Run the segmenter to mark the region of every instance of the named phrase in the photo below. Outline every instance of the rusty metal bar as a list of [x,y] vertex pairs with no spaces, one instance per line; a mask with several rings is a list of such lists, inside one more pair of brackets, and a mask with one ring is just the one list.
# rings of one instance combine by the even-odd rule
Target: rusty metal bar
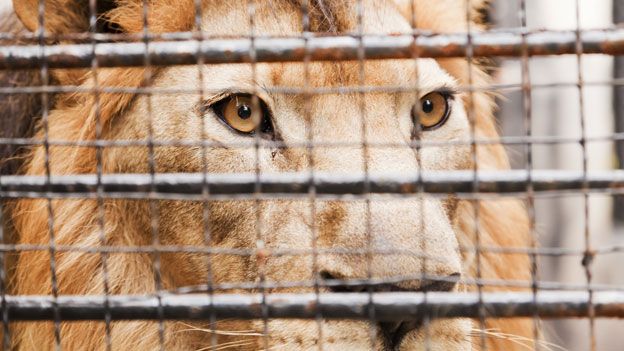
[[[155,66],[196,64],[200,60],[207,64],[252,62],[250,55],[252,40],[248,39],[221,39],[150,42],[148,47],[141,42],[56,45],[42,47],[38,45],[6,46],[0,48],[0,69],[17,69],[38,68],[45,62],[49,68],[91,68],[94,51],[99,67],[143,66],[147,55],[150,64]],[[307,57],[313,61],[357,60],[360,40],[357,36],[333,36],[327,37],[297,38],[254,38],[254,62],[271,62],[302,61]],[[475,57],[488,56],[521,56],[525,47],[529,56],[576,54],[576,33],[572,31],[544,31],[527,33],[525,45],[521,32],[494,32],[472,33],[470,45]],[[415,40],[413,35],[364,36],[362,40],[366,59],[410,59],[414,57],[465,57],[469,41],[465,33],[450,34],[420,35]],[[582,53],[618,55],[624,54],[624,28],[586,31],[581,33]]]
[[[369,308],[374,308],[377,321],[402,321],[412,319],[434,318],[477,317],[481,302],[489,317],[500,318],[528,317],[536,314],[543,318],[586,317],[589,293],[581,291],[543,291],[536,294],[528,292],[513,292],[483,293],[480,300],[477,293],[409,293],[405,292],[372,294],[362,293],[285,294],[266,294],[266,301],[258,294],[219,294],[211,296],[204,294],[182,295],[162,295],[159,300],[154,296],[108,296],[108,309],[104,304],[106,296],[59,296],[56,300],[48,296],[6,296],[6,306],[10,321],[25,320],[53,320],[55,303],[61,320],[102,320],[107,312],[112,320],[158,320],[161,316],[158,311],[160,302],[164,319],[172,320],[199,320],[214,317],[218,319],[258,319],[263,317],[261,305],[266,304],[269,318],[316,318],[318,313],[328,319],[369,319]],[[624,292],[618,291],[595,292],[592,298],[596,317],[624,318]]]
[[103,175],[99,184],[96,175],[51,176],[49,182],[46,176],[5,176],[0,178],[0,195],[4,197],[24,197],[45,198],[53,194],[65,194],[76,195],[96,193],[100,183],[104,196],[124,194],[146,194],[152,190],[159,194],[192,195],[201,195],[203,187],[207,184],[210,188],[212,195],[236,195],[256,193],[256,183],[260,184],[260,194],[306,194],[313,183],[317,193],[338,195],[363,194],[369,189],[371,193],[384,194],[415,194],[420,192],[433,193],[517,193],[526,191],[527,182],[531,182],[534,190],[539,192],[573,190],[584,188],[596,190],[605,189],[624,189],[624,171],[604,171],[588,172],[586,178],[581,171],[540,170],[532,171],[530,177],[526,170],[512,170],[510,171],[484,171],[476,173],[476,183],[474,171],[426,171],[421,173],[405,174],[390,173],[384,174],[372,173],[367,177],[363,174],[348,174],[338,175],[326,173],[315,173],[313,178],[307,173],[260,174],[258,179],[255,174],[209,174],[205,177],[200,173],[155,174],[153,178],[148,174],[115,174]]

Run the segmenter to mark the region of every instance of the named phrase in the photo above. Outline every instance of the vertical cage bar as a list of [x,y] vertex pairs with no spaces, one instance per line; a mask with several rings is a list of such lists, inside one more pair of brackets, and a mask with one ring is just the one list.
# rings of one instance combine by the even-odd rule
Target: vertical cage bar
[[[48,225],[49,233],[49,246],[50,264],[51,284],[53,300],[54,318],[54,327],[55,349],[61,351],[61,337],[60,316],[57,299],[59,294],[56,265],[56,247],[54,211],[51,198],[47,198]],[[44,58],[46,47],[45,34],[45,13],[46,9],[45,4],[45,0],[38,0],[38,23],[39,27],[37,31],[39,50],[42,60],[40,68],[41,84],[43,88],[49,86],[50,80],[47,62]],[[41,95],[42,113],[42,124],[44,132],[44,139],[43,144],[45,156],[45,168],[46,184],[50,185],[51,181],[50,147],[49,140],[49,96],[47,92],[43,91]]]
[[[520,0],[520,19],[522,31],[523,44],[523,50],[521,60],[522,98],[522,108],[524,124],[524,135],[529,139],[533,136],[532,121],[532,94],[530,66],[530,59],[528,55],[528,48],[526,38],[526,32],[528,32],[527,21],[527,8],[526,0]],[[532,250],[536,249],[538,244],[536,239],[535,226],[535,204],[532,172],[534,167],[533,160],[533,145],[529,140],[525,146],[526,160],[525,166],[527,173],[526,201],[529,220],[529,241],[527,244]],[[536,302],[539,289],[538,280],[539,282],[537,255],[529,253],[531,277],[531,286],[534,302]],[[540,328],[539,317],[535,309],[533,317],[533,348],[537,351],[542,348],[539,342],[540,334]]]
[[[624,85],[614,85],[614,105],[615,127],[615,133],[624,133]],[[624,223],[624,195],[616,195],[614,198],[614,219],[620,223]],[[614,24],[620,24],[624,22],[624,1],[615,0],[613,3],[613,20]],[[614,79],[624,79],[624,56],[619,55],[614,57]],[[624,141],[618,139],[615,143],[617,160],[619,169],[624,169]]]
[[[417,44],[419,36],[417,25],[417,9],[415,1],[411,1],[410,12],[410,26],[413,32],[413,45],[417,49],[413,50],[414,72],[415,83],[413,87],[414,93],[414,105],[412,109],[413,122],[413,129],[412,138],[420,141],[422,139],[421,117],[423,112],[420,100],[421,93],[419,64],[420,58],[420,51]],[[422,145],[418,143],[411,145],[414,149],[416,166],[418,174],[417,187],[418,200],[421,213],[419,224],[421,230],[424,234],[425,228],[425,220],[424,216],[425,210],[425,195],[422,174],[424,168],[421,162],[422,158]],[[422,326],[424,333],[425,350],[431,350],[432,346],[431,339],[431,320],[430,316],[424,316]],[[424,285],[428,275],[428,261],[426,255],[422,255],[421,259],[422,269],[420,280]],[[427,253],[427,240],[423,234],[420,245],[423,253]],[[425,289],[423,303],[426,309],[427,307],[428,291]]]
[[[159,228],[159,203],[156,198],[155,179],[156,171],[157,167],[155,155],[154,134],[154,124],[152,98],[154,98],[150,92],[145,95],[146,101],[148,136],[147,144],[148,152],[148,168],[150,176],[149,211],[152,248],[152,267],[154,280],[155,296],[158,302],[158,331],[159,347],[161,351],[165,351],[165,327],[164,310],[162,304],[162,283],[161,256],[158,246],[160,245]],[[150,4],[149,0],[142,0],[142,30],[144,49],[144,86],[151,87],[153,80],[151,62],[149,54],[150,37],[149,26],[149,18]]]
[[[92,36],[93,57],[90,72],[92,79],[92,85],[93,103],[95,122],[95,140],[99,142],[102,138],[102,128],[100,99],[98,69],[98,65],[97,58],[95,54],[96,46],[96,40],[93,39],[97,31],[97,0],[89,0],[89,31]],[[104,151],[102,146],[95,146],[96,160],[97,193],[96,200],[97,204],[99,239],[101,247],[107,246],[105,223],[105,214],[104,191],[102,184],[103,162],[102,152]],[[100,260],[102,267],[102,271],[103,289],[105,297],[105,319],[105,336],[104,341],[106,350],[111,351],[112,347],[111,324],[111,317],[109,309],[109,297],[110,293],[108,269],[108,254],[103,251],[100,254]]]
[[[207,147],[203,142],[209,139],[206,131],[207,127],[206,118],[201,115],[201,129],[200,136],[202,144],[201,148],[202,166],[202,209],[203,237],[204,245],[209,248],[212,247],[212,230],[210,220],[211,215],[210,206],[210,187],[208,183],[208,158]],[[197,48],[197,74],[199,90],[198,102],[199,106],[203,106],[205,102],[205,90],[204,57],[200,54],[202,45],[204,38],[203,15],[203,0],[194,0],[195,18],[194,16],[196,34],[199,44]],[[207,252],[205,256],[207,269],[206,280],[206,293],[212,305],[214,293],[213,284],[213,268],[212,263],[213,255]],[[210,350],[217,350],[218,346],[217,319],[215,313],[211,313],[208,321],[210,336]]]
[[[7,291],[7,267],[6,263],[7,255],[3,249],[0,253],[0,307],[2,315],[2,350],[10,350],[11,346],[11,332],[9,326],[9,318],[6,299]],[[5,208],[5,200],[0,198],[0,244],[8,244],[7,236],[5,232],[5,218],[4,214]],[[2,186],[2,176],[0,173],[0,189]]]
[[579,111],[581,131],[580,145],[582,149],[582,167],[583,171],[584,185],[581,191],[583,195],[584,211],[584,239],[585,253],[582,262],[585,272],[587,284],[587,290],[589,294],[588,312],[589,320],[589,347],[591,351],[596,351],[595,322],[595,309],[593,303],[593,289],[591,288],[592,276],[591,266],[593,259],[590,228],[590,206],[587,177],[588,167],[587,132],[585,116],[583,58],[583,44],[581,38],[582,29],[581,26],[581,7],[580,0],[575,0],[576,40],[576,53],[578,73],[577,78],[577,88],[579,95]]
[[[320,305],[320,279],[321,279],[318,262],[318,238],[317,207],[315,177],[314,134],[314,120],[311,109],[311,101],[314,95],[309,91],[311,85],[310,78],[310,64],[311,60],[308,43],[309,39],[312,35],[310,12],[312,8],[309,0],[301,0],[302,22],[302,37],[305,43],[304,47],[305,51],[303,63],[304,73],[304,90],[302,94],[304,103],[303,117],[306,122],[307,133],[306,138],[307,142],[306,151],[308,162],[310,181],[308,192],[310,215],[311,244],[312,252],[312,272],[314,283],[314,292],[316,296],[316,303]],[[318,351],[323,351],[323,317],[319,310],[316,315],[317,339]]]
[[[366,267],[367,279],[371,280],[373,268],[372,235],[371,210],[370,185],[369,172],[369,146],[367,142],[367,128],[366,97],[364,92],[359,92],[357,96],[360,120],[360,136],[361,140],[364,178],[365,208]],[[357,54],[358,68],[358,86],[362,87],[366,85],[366,62],[365,45],[363,39],[365,32],[364,18],[365,14],[365,9],[364,0],[357,0],[356,5],[356,22],[357,26],[356,30],[358,42]],[[368,286],[367,290],[369,297],[368,313],[370,338],[371,348],[375,348],[378,340],[375,311],[373,305],[373,288]]]
[[[254,136],[254,172],[255,176],[254,189],[254,205],[256,236],[256,258],[259,281],[259,290],[262,296],[261,309],[262,313],[263,333],[263,346],[265,350],[270,350],[269,323],[269,311],[267,303],[267,291],[266,264],[270,254],[266,247],[266,240],[263,225],[262,215],[263,207],[263,201],[260,197],[262,190],[262,185],[260,181],[261,172],[260,155],[261,143],[260,136],[260,124],[257,124]],[[249,53],[251,70],[252,88],[252,104],[254,107],[261,106],[257,94],[258,84],[256,39],[256,14],[258,3],[254,0],[247,0],[247,10],[249,30],[249,38],[250,42]]]
[[[484,351],[488,350],[486,333],[487,327],[486,323],[487,317],[487,312],[483,303],[483,283],[481,282],[482,276],[482,245],[480,225],[480,207],[481,203],[479,198],[475,197],[471,202],[474,209],[473,213],[475,222],[474,228],[476,269],[477,291],[479,299],[479,329],[480,347]],[[478,146],[476,142],[476,116],[474,91],[472,89],[468,91],[468,104],[467,115],[470,126],[470,133],[471,153],[473,165],[473,185],[478,188],[478,174],[479,170],[478,155]],[[466,40],[467,44],[466,51],[466,59],[468,74],[468,86],[472,88],[474,85],[474,72],[473,74],[474,56],[473,36],[472,27],[472,0],[467,0],[465,4],[466,34]]]

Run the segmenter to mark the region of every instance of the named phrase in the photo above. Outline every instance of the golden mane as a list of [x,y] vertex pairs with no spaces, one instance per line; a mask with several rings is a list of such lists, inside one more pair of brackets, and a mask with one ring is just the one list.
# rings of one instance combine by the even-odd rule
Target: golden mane
[[[49,139],[72,142],[96,140],[96,125],[98,118],[105,131],[131,106],[136,95],[128,93],[101,93],[97,98],[90,92],[59,95],[47,121]],[[530,247],[529,224],[523,204],[514,200],[481,200],[476,211],[473,202],[465,201],[460,205],[457,226],[464,232],[462,246],[469,248],[476,246],[476,231],[478,227],[480,245],[484,247]],[[52,200],[54,244],[93,247],[101,246],[97,199]],[[100,254],[56,251],[55,256],[58,294],[104,294],[102,263]],[[111,254],[108,263],[109,294],[147,293],[155,291],[150,254],[133,255]],[[51,241],[48,202],[42,199],[19,199],[10,206],[10,217],[22,244],[48,245]],[[9,289],[14,294],[51,294],[50,253],[46,251],[20,252]],[[150,0],[148,21],[150,32],[161,33],[193,30],[195,23],[195,1]],[[138,219],[124,211],[129,207],[147,206],[129,201],[124,206],[108,202],[105,208],[106,244],[112,246],[150,245],[150,240],[142,228],[136,227]],[[530,281],[530,259],[525,255],[481,252],[481,275],[482,279]],[[50,146],[49,151],[50,173],[55,175],[96,173],[96,149],[92,147]],[[465,13],[465,0],[436,0],[435,13],[416,18],[418,28],[442,32],[465,31],[468,25]],[[46,25],[52,33],[87,31],[83,5],[73,0],[48,0],[46,4]],[[495,105],[493,96],[478,89],[464,101],[473,118],[476,137],[497,138],[498,134],[493,115]],[[94,345],[101,345],[105,336],[103,321],[61,324],[62,348],[77,349],[92,349]],[[101,15],[126,33],[140,33],[143,29],[142,1],[118,0],[115,8]],[[464,58],[438,60],[440,65],[464,86],[485,87],[490,85],[491,79],[477,62],[467,63]],[[145,86],[146,68],[114,68],[97,70],[98,87],[133,88]],[[158,323],[137,321],[123,324],[114,332],[114,344],[131,349],[149,333],[157,335]],[[24,327],[28,323],[17,323],[12,327],[18,347],[27,349],[40,347],[39,342],[53,335],[53,323],[37,322],[37,329]],[[489,144],[476,147],[478,169],[509,169],[507,156],[501,144]],[[507,320],[487,319],[485,327],[489,330],[533,339],[532,321],[521,319]],[[90,88],[94,86],[92,72],[88,70],[58,70],[50,72],[58,84]],[[28,152],[22,173],[28,175],[46,175],[46,149],[42,146],[35,146]],[[17,13],[31,31],[37,27],[31,4],[39,0],[14,1]],[[488,350],[519,350],[526,347],[511,339],[486,336]],[[470,277],[475,277],[477,260],[469,249],[464,255]],[[328,16],[331,0],[316,0],[315,5],[319,16]],[[486,1],[472,1],[474,7],[472,18],[477,19],[477,10]],[[140,346],[158,348],[158,341],[156,337]],[[45,136],[41,122],[34,137],[40,139]],[[104,172],[115,171],[115,164],[104,165]],[[419,6],[430,7],[425,1],[416,1],[417,14]],[[511,289],[487,286],[484,291]],[[480,335],[476,332],[474,344],[478,349]],[[152,68],[151,75],[156,76],[159,72]]]

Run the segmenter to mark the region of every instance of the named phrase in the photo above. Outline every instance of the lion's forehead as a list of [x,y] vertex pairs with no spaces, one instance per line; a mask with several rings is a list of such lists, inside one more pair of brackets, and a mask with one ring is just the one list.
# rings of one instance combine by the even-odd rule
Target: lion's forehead
[[305,30],[313,32],[358,32],[376,34],[384,33],[388,34],[407,33],[411,32],[411,26],[397,7],[395,3],[386,1],[368,1],[356,2],[334,1],[322,1],[322,8],[317,8],[317,2],[311,1],[285,0],[271,0],[250,2],[246,0],[232,0],[228,1],[209,1],[203,12],[202,30],[208,34],[219,36],[247,36],[251,34],[262,36],[273,35],[299,35]]
[[[202,68],[207,79],[203,79],[205,95],[220,90],[243,90],[261,93],[264,88],[279,92],[281,88],[339,88],[338,92],[345,92],[345,88],[367,87],[386,88],[388,92],[401,93],[396,87],[410,87],[420,91],[423,95],[441,87],[452,88],[457,85],[456,80],[443,70],[434,59],[420,59],[416,60],[405,59],[401,60],[371,61],[362,64],[357,62],[316,62],[307,64],[294,62],[290,63],[261,63],[254,66],[247,64],[206,65]],[[168,85],[199,86],[200,80],[196,66],[167,68],[169,74],[164,74],[161,80]]]
[[[211,36],[221,37],[256,36],[262,37],[273,36],[292,36],[301,37],[304,31],[317,32],[323,35],[329,32],[342,35],[355,34],[388,34],[411,33],[412,27],[393,1],[372,1],[350,2],[328,0],[324,1],[272,0],[250,2],[246,0],[232,0],[227,2],[213,1],[209,2],[203,13],[202,31]],[[219,67],[210,67],[207,76],[212,77],[227,75],[243,84],[256,80],[266,86],[301,87],[306,86],[317,87],[380,86],[418,85],[424,87],[438,83],[427,72],[438,67],[434,60],[387,60],[383,61],[349,62],[332,62],[261,64],[256,65],[253,78],[250,65],[232,65],[227,68]],[[206,83],[213,89],[220,84],[218,78]]]
[[[204,92],[207,97],[211,92],[239,90],[262,93],[262,89],[279,93],[283,90],[282,95],[289,92],[288,88],[299,88],[288,94],[294,96],[296,92],[303,92],[300,88],[336,88],[333,92],[339,92],[344,96],[348,96],[348,89],[357,87],[388,88],[381,91],[400,93],[399,86],[420,90],[423,95],[441,87],[453,88],[457,85],[454,79],[447,74],[434,60],[423,59],[419,60],[397,60],[382,62],[368,62],[361,67],[356,63],[344,63],[318,62],[307,65],[299,63],[273,64],[257,64],[254,69],[248,64],[216,65],[204,65]],[[167,68],[154,84],[177,85],[199,87],[200,80],[197,67],[192,66]],[[332,91],[312,91],[308,93],[331,93]]]

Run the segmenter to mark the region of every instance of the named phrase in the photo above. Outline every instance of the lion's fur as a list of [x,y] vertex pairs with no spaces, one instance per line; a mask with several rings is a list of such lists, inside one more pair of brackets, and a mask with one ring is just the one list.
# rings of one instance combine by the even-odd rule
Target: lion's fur
[[[41,108],[41,96],[34,94],[0,94],[0,137],[9,139],[14,138],[27,138],[32,136],[34,132],[34,127]],[[0,87],[35,87],[40,85],[40,76],[38,71],[20,70],[2,70],[0,74]],[[0,174],[12,174],[16,172],[20,164],[19,155],[21,150],[17,145],[1,144],[0,149]],[[12,16],[0,21],[0,32],[18,36],[27,32],[16,17]],[[18,40],[0,40],[0,45],[14,45],[21,42]]]
[[[134,94],[103,94],[74,93],[58,96],[48,118],[49,137],[56,140],[81,141],[96,140],[96,120],[103,126],[102,137],[116,139],[121,135],[145,135],[138,131],[123,129],[129,117],[147,108]],[[524,247],[530,244],[528,221],[522,204],[515,200],[480,200],[477,212],[472,202],[460,201],[453,224],[461,245],[472,247],[476,242],[475,234],[478,227],[481,246],[488,247]],[[100,246],[101,234],[97,200],[52,200],[55,245]],[[106,244],[112,246],[151,245],[149,204],[142,202],[106,200],[104,211]],[[59,294],[104,294],[101,255],[83,252],[56,252],[55,257]],[[108,255],[107,265],[110,294],[141,294],[153,292],[156,286],[151,254],[115,254]],[[20,244],[50,244],[48,201],[22,199],[12,204],[10,214]],[[414,2],[417,13],[416,24],[418,28],[445,32],[466,31],[465,0],[419,0]],[[50,254],[46,251],[20,252],[10,290],[17,294],[51,294]],[[186,31],[195,28],[195,5],[193,0],[176,1],[174,6],[170,0],[150,0],[148,23],[152,32]],[[88,31],[84,5],[75,0],[47,0],[46,29],[55,34]],[[162,283],[165,288],[204,283],[207,271],[195,272],[197,265],[204,259],[192,254],[162,254]],[[481,253],[481,276],[485,279],[528,281],[530,277],[529,259],[524,255]],[[158,349],[158,323],[138,321],[113,323],[111,336],[115,349]],[[50,151],[50,173],[55,174],[96,173],[96,152],[95,148],[51,146]],[[61,323],[61,342],[64,349],[101,349],[104,344],[104,322],[99,322]],[[471,99],[465,94],[463,100],[469,115],[474,116],[476,136],[494,138],[498,136],[493,116],[494,102],[489,94],[477,90]],[[21,349],[40,349],[44,344],[52,348],[54,336],[52,323],[16,323],[11,326],[13,345]],[[132,148],[105,150],[103,172],[148,172],[146,149]],[[101,15],[124,31],[134,33],[143,31],[142,1],[118,0],[114,9]],[[316,26],[323,31],[352,26],[343,1],[314,1],[313,16],[318,16]],[[462,85],[487,86],[491,80],[476,63],[468,65],[464,59],[439,59],[439,65]],[[98,69],[97,86],[133,88],[145,85],[145,68]],[[167,347],[171,349],[200,349],[210,342],[210,332],[183,332],[187,327],[182,323],[166,322]],[[182,232],[194,217],[189,212],[201,209],[201,205],[169,202],[161,206],[187,217],[175,218],[165,209],[159,214],[162,231]],[[174,148],[157,148],[157,171],[202,171],[197,165],[180,164],[185,151]],[[478,169],[504,169],[509,167],[502,145],[491,144],[477,147]],[[235,276],[233,272],[257,267],[256,259],[236,260],[224,256],[213,259],[213,276],[226,280]],[[486,328],[531,338],[534,332],[531,321],[487,319]],[[225,237],[240,230],[227,213],[211,205],[209,210],[221,227],[212,228],[213,243],[227,242]],[[93,86],[93,74],[87,70],[57,70],[51,72],[53,81],[66,85]],[[22,173],[30,175],[46,174],[45,149],[35,145],[28,154]],[[321,240],[333,232],[341,212],[326,210],[320,214],[319,236]],[[15,1],[15,8],[29,30],[37,30],[31,5],[38,0]],[[165,244],[204,246],[204,237],[165,237]],[[486,337],[489,350],[516,350],[518,345],[506,339]],[[255,336],[219,338],[219,343],[241,341],[240,347],[253,349],[261,345]],[[464,275],[476,277],[476,258],[468,252],[464,254]],[[219,330],[247,330],[253,327],[248,323],[225,322],[218,325]],[[473,30],[478,28],[478,10],[486,1],[472,1]],[[219,1],[204,1],[204,10],[227,11]],[[411,0],[396,1],[405,18],[410,18]],[[232,246],[253,247],[255,238],[236,240]],[[278,12],[288,10],[291,1],[275,1]],[[149,76],[156,80],[168,76],[152,68]],[[315,333],[314,325],[300,324],[300,329]],[[232,162],[224,151],[217,162]],[[335,23],[334,27],[327,25],[328,8]],[[283,327],[282,322],[274,322],[271,331]],[[35,137],[44,137],[40,122]],[[485,291],[509,289],[502,287],[484,287]],[[472,343],[478,350],[480,343],[478,335]],[[175,109],[175,97],[166,97]],[[192,328],[210,328],[195,323]],[[330,331],[324,337],[333,338]]]

